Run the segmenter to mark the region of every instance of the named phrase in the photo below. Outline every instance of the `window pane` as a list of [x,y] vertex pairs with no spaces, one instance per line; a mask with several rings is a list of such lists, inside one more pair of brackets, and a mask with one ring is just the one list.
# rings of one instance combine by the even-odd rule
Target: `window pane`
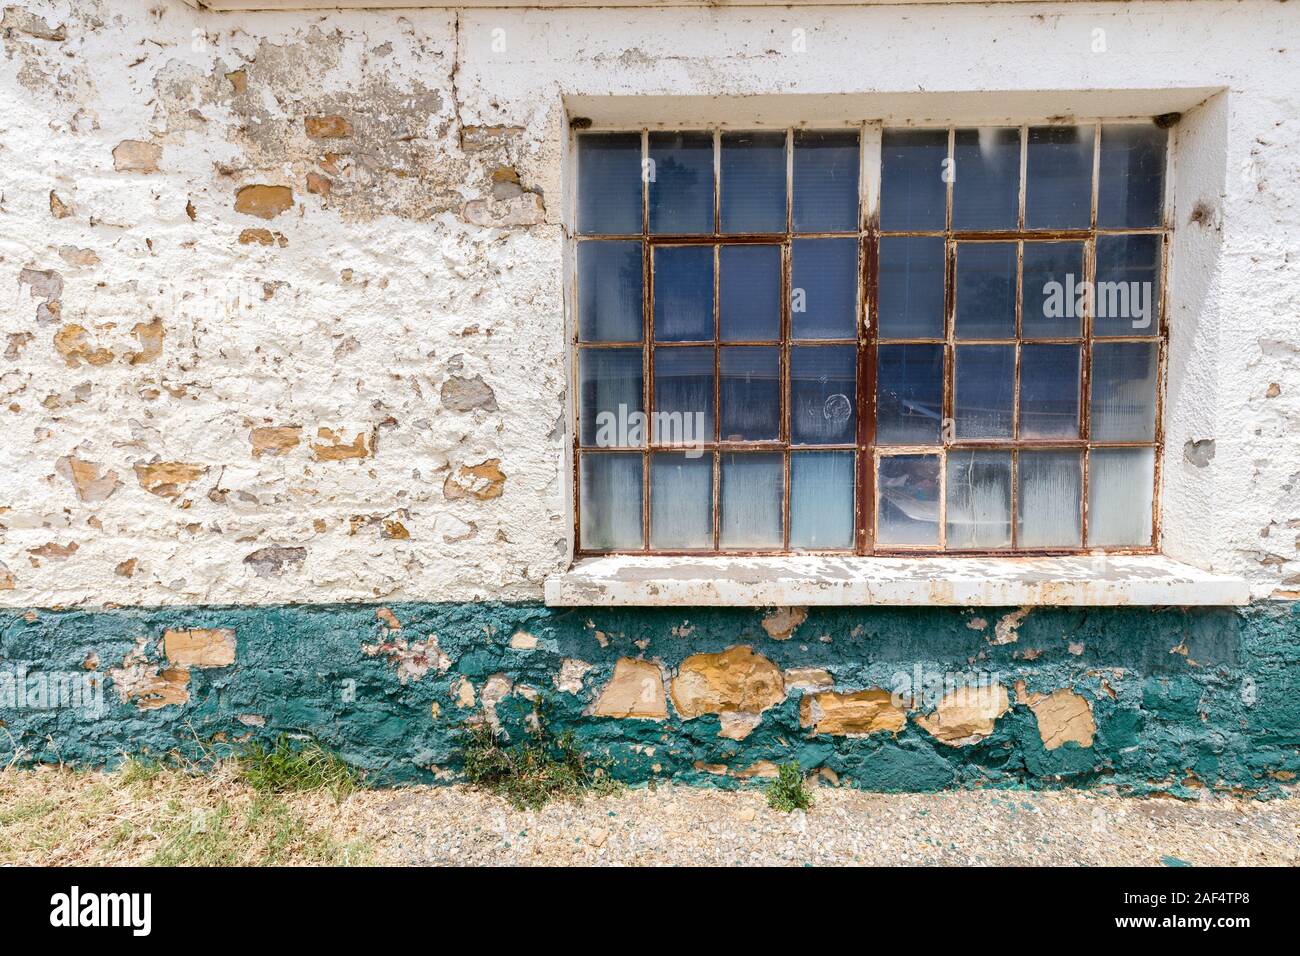
[[951,549],[992,549],[1010,547],[1011,541],[1011,452],[950,450],[947,456],[946,497],[946,548]]
[[1012,438],[1015,370],[1015,345],[1010,345],[956,347],[954,412],[956,436],[960,439]]
[[1091,438],[1096,441],[1148,441],[1154,439],[1158,346],[1156,342],[1096,343],[1093,348],[1090,400],[1091,418]]
[[693,458],[687,454],[659,453],[651,455],[650,468],[651,494],[651,547],[667,549],[713,548],[712,508],[713,456],[708,454]]
[[1020,156],[1020,130],[1015,128],[956,129],[954,143],[953,230],[988,230],[1016,228],[1018,219]]
[[720,546],[724,548],[780,548],[783,544],[782,508],[784,482],[784,463],[782,453],[754,453],[750,454],[725,454],[721,457]]
[[780,335],[781,297],[781,248],[776,245],[722,245],[719,255],[719,304],[721,335],[722,340],[741,341],[777,340]]
[[943,338],[944,332],[945,242],[940,237],[885,237],[879,241],[879,334],[881,338]]
[[938,455],[881,456],[878,463],[877,487],[879,496],[877,523],[877,544],[881,546],[912,546],[939,545],[939,528],[940,460]]
[[800,452],[791,455],[791,516],[790,547],[812,549],[850,549],[854,542],[854,514],[855,460],[854,452]]
[[1076,345],[1042,345],[1026,344],[1021,347],[1019,400],[1020,404],[1019,435],[1021,439],[1079,438],[1080,348]]
[[840,338],[856,338],[856,322],[858,295],[858,243],[856,239],[800,239],[792,241],[791,335],[797,339]]
[[794,133],[793,231],[801,233],[818,232],[856,232],[858,228],[858,203],[860,159],[859,136],[857,131],[800,131]]
[[1091,217],[1091,189],[1095,130],[1091,127],[1052,126],[1029,128],[1026,181],[1026,228],[1036,229],[1088,228]]
[[943,374],[944,364],[943,345],[915,345],[879,346],[877,362],[877,440],[884,444],[930,444],[939,442],[943,410]]
[[643,462],[641,454],[584,454],[581,459],[581,547],[592,550],[639,549],[643,548],[642,511]]
[[1081,298],[1085,279],[1083,268],[1084,246],[1082,242],[1024,242],[1023,253],[1021,334],[1024,338],[1057,338],[1076,337],[1081,334],[1083,310]]
[[1076,548],[1081,546],[1081,454],[1076,451],[1021,451],[1018,457],[1019,478],[1018,491],[1017,542],[1019,548]]
[[795,347],[790,350],[791,369],[790,374],[791,442],[797,444],[846,444],[855,441],[856,348],[852,346],[825,346],[821,347]]
[[786,193],[787,185],[786,134],[782,132],[748,132],[744,133],[722,133],[721,141],[721,230],[726,233],[763,232],[784,232],[786,227]]
[[654,388],[653,439],[656,443],[697,445],[713,439],[714,371],[714,351],[712,347],[658,348],[654,352],[655,377]]
[[578,225],[580,234],[641,234],[642,224],[641,133],[601,133],[580,135],[578,139],[578,159],[579,177]]
[[1013,243],[960,243],[957,248],[956,267],[955,335],[959,338],[1015,338],[1016,283],[1017,279],[1017,245]]
[[882,229],[894,231],[941,230],[945,228],[947,185],[943,178],[944,164],[948,150],[948,132],[944,130],[887,130],[882,133],[880,223]]
[[649,154],[652,164],[649,168],[649,228],[651,233],[663,234],[713,233],[714,220],[714,179],[713,134],[708,132],[662,133],[651,132],[649,136]]
[[1164,187],[1164,173],[1168,132],[1152,124],[1125,124],[1102,127],[1099,177],[1098,226],[1105,228],[1155,227],[1160,224]]
[[1098,235],[1096,242],[1096,285],[1093,329],[1096,336],[1121,335],[1158,335],[1158,319],[1159,287],[1162,241],[1159,235]]
[[1107,448],[1093,450],[1089,453],[1088,546],[1149,546],[1152,542],[1152,500],[1154,480],[1154,448]]
[[726,441],[756,441],[777,440],[780,435],[780,353],[777,347],[738,347],[722,347],[720,357],[721,440]]
[[611,349],[581,349],[579,358],[581,442],[584,447],[637,447],[643,445],[645,440],[643,417],[643,379],[642,350],[638,348],[615,348]]
[[714,336],[713,297],[714,252],[712,246],[659,246],[654,249],[654,333],[656,341],[691,341],[712,340]]
[[578,297],[580,338],[584,341],[641,341],[643,329],[642,304],[643,295],[642,250],[640,241],[587,241],[578,244]]

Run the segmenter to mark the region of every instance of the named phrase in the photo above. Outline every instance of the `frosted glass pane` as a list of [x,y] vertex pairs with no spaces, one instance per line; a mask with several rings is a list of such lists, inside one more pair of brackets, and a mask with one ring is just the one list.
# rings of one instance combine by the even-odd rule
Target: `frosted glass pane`
[[708,132],[653,133],[649,133],[649,231],[655,234],[681,234],[712,233],[714,221],[714,175],[713,134]]
[[942,230],[945,226],[947,185],[943,177],[944,161],[947,157],[948,130],[886,130],[882,134],[880,224],[882,229],[894,231]]
[[1018,459],[1019,477],[1018,490],[1017,543],[1019,548],[1076,548],[1081,546],[1082,469],[1080,452],[1075,451],[1020,451]]
[[1079,438],[1080,348],[1076,345],[1056,345],[1026,344],[1021,347],[1019,396],[1020,404],[1019,434],[1022,439]]
[[939,442],[943,408],[943,345],[879,345],[877,363],[877,440],[884,444],[930,444]]
[[1132,336],[1157,334],[1162,239],[1157,234],[1098,236],[1096,243],[1096,286],[1093,331],[1096,336],[1121,335]]
[[799,233],[820,232],[857,232],[859,220],[858,205],[860,157],[859,136],[857,131],[825,131],[799,130],[794,133],[792,230]]
[[879,497],[877,544],[881,546],[922,546],[939,544],[940,459],[938,455],[900,455],[881,457],[878,464],[877,485]]
[[1150,546],[1152,539],[1152,500],[1154,480],[1154,448],[1123,449],[1092,449],[1089,455],[1088,546]]
[[983,439],[1008,438],[1012,437],[1015,369],[1015,345],[972,345],[956,347],[954,412],[956,436],[961,439]]
[[1096,441],[1146,441],[1154,439],[1158,345],[1154,342],[1098,343],[1093,345],[1091,384],[1091,438]]
[[641,234],[642,227],[641,133],[581,134],[578,139],[578,227],[581,234]]
[[644,445],[645,439],[643,424],[638,421],[637,413],[643,412],[643,379],[642,350],[638,348],[608,348],[604,349],[581,349],[579,355],[580,421],[581,444],[586,447],[634,447]]
[[1030,229],[1088,228],[1091,217],[1091,189],[1095,130],[1091,127],[1051,126],[1029,128],[1026,179],[1026,227]]
[[790,548],[823,549],[850,549],[854,544],[854,475],[855,457],[852,452],[810,452],[791,454],[791,519]]
[[770,441],[780,438],[780,355],[778,347],[722,347],[720,357],[721,440],[726,441]]
[[1099,178],[1098,223],[1101,228],[1155,227],[1159,225],[1163,202],[1165,161],[1168,132],[1152,124],[1125,124],[1102,126]]
[[856,239],[801,239],[792,241],[791,333],[797,339],[856,338],[856,324],[858,293],[858,244]]
[[650,464],[651,496],[651,547],[663,549],[713,548],[712,512],[713,455],[709,454],[692,459],[683,453],[652,454]]
[[942,338],[944,333],[945,242],[940,237],[885,237],[879,241],[879,334],[882,339]]
[[956,129],[954,143],[953,230],[992,230],[1015,229],[1018,219],[1020,155],[1020,130],[1015,128]]
[[784,232],[786,225],[786,195],[787,185],[786,134],[782,132],[742,132],[721,134],[721,228],[724,233],[767,232]]
[[643,332],[642,301],[643,297],[642,248],[639,241],[589,241],[578,244],[578,301],[580,338],[584,341],[641,341]]
[[639,549],[643,548],[642,506],[643,462],[640,454],[583,454],[581,462],[580,506],[581,544],[584,549],[599,550],[622,549]]
[[725,454],[721,459],[720,516],[720,546],[724,548],[741,549],[779,548],[783,545],[782,506],[784,483],[784,462],[781,453]]
[[712,347],[665,348],[654,350],[654,412],[652,424],[653,439],[656,443],[697,445],[714,439],[714,351]]
[[790,392],[791,442],[797,444],[848,444],[855,440],[856,373],[857,351],[854,346],[823,346],[819,347],[795,347],[790,350]]
[[947,496],[946,519],[946,548],[951,549],[992,549],[1009,547],[1011,543],[1011,456],[1010,452],[950,450],[947,457],[946,492]]
[[712,340],[714,336],[713,301],[714,285],[713,281],[714,253],[711,246],[659,246],[654,249],[654,332],[656,341],[691,341]]
[[776,341],[780,336],[781,295],[781,248],[775,245],[722,245],[719,254],[719,304],[721,339],[733,341]]
[[1083,269],[1084,247],[1082,242],[1025,242],[1023,248],[1022,301],[1021,338],[1064,338],[1081,336],[1084,310],[1081,295],[1085,277]]
[[1018,246],[1014,243],[961,243],[957,245],[956,270],[955,334],[957,338],[1015,338],[1015,325]]

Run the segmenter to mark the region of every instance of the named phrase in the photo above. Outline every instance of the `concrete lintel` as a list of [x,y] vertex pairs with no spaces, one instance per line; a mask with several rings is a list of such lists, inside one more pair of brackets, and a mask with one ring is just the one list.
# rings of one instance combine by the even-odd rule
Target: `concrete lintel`
[[747,606],[866,605],[903,606],[1151,606],[1240,605],[1249,602],[1249,587],[1244,579],[1213,573],[1159,555],[978,558],[950,557],[894,558],[800,556],[763,558],[610,556],[580,560],[569,572],[546,579],[545,602],[552,606]]

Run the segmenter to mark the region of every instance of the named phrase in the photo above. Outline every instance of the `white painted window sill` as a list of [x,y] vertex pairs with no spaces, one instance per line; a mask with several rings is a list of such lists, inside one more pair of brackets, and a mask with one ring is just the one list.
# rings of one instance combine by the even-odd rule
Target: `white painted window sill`
[[939,557],[903,558],[796,556],[770,558],[615,556],[580,559],[570,571],[546,579],[545,602],[552,606],[797,606],[820,605],[938,606],[1149,606],[1242,605],[1249,601],[1249,587],[1244,579],[1213,573],[1158,555],[1060,557]]

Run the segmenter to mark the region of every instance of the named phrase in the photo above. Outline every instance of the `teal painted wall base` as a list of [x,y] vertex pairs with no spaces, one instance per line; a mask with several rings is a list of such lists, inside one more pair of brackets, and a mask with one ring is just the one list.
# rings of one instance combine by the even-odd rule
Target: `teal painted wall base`
[[[1260,604],[1242,609],[947,609],[813,608],[805,616],[740,609],[563,609],[487,603],[26,611],[0,613],[0,759],[99,766],[136,754],[224,752],[249,739],[271,740],[283,733],[309,735],[385,784],[456,779],[458,727],[489,711],[505,733],[517,739],[538,700],[552,730],[574,729],[584,750],[609,760],[616,777],[636,784],[654,779],[733,786],[791,759],[844,785],[887,791],[974,787],[1112,786],[1122,792],[1164,791],[1185,796],[1203,788],[1276,794],[1300,773],[1300,609],[1291,604]],[[940,706],[945,688],[972,677],[1006,689],[1006,703],[987,721]],[[66,706],[68,685],[84,677],[102,693],[102,706]],[[620,658],[653,662],[654,666],[625,663],[614,688],[602,699]],[[740,645],[753,648],[724,659],[698,658]],[[610,711],[662,714],[662,719],[595,715]],[[835,697],[874,688],[875,696]]]

